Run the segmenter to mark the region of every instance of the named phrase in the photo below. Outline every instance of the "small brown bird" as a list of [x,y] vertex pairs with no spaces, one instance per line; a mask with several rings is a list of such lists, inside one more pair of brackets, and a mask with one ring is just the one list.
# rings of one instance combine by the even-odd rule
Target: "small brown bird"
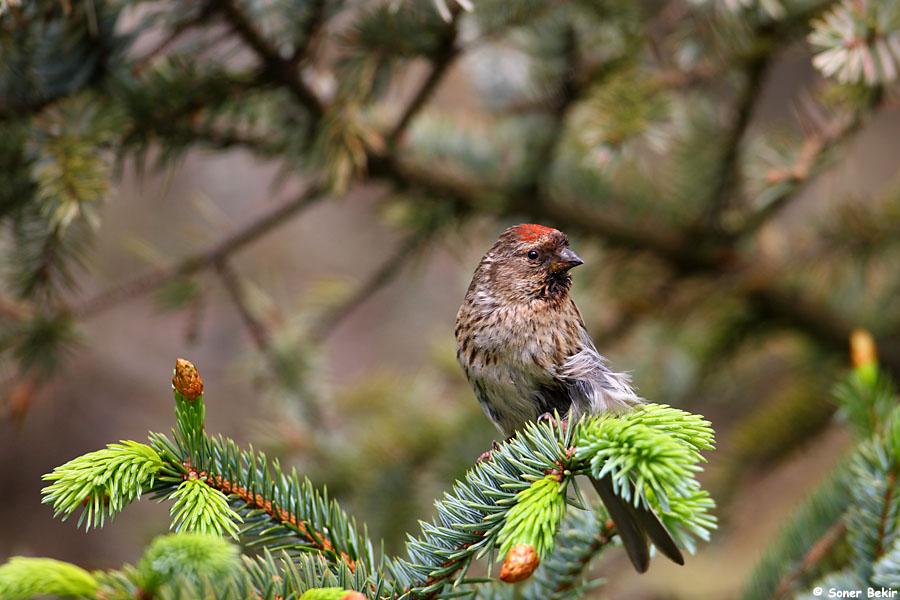
[[[579,311],[569,294],[572,280],[568,270],[584,263],[570,248],[567,236],[558,230],[539,225],[524,224],[508,228],[484,256],[476,269],[456,321],[457,358],[483,409],[504,436],[511,436],[527,422],[554,411],[573,420],[584,414],[621,413],[644,401],[632,390],[629,375],[608,369],[606,359],[598,353],[587,331]],[[625,501],[614,492],[610,476],[592,481],[614,522],[632,563],[640,573],[649,567],[648,536],[662,553],[678,564],[684,564],[683,556],[669,533],[652,511]]]

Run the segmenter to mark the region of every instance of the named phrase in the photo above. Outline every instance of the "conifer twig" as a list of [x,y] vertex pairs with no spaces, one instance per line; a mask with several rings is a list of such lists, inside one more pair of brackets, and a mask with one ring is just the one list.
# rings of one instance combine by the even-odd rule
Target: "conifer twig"
[[[759,210],[748,217],[736,234],[737,237],[745,237],[755,232],[773,218],[815,180],[821,166],[826,160],[827,151],[847,141],[860,130],[865,120],[863,114],[857,113],[853,118],[841,123],[832,122],[827,124],[819,131],[807,138],[795,162],[787,168],[770,170],[767,174],[767,182],[774,184],[792,180],[795,185],[773,199]],[[880,98],[871,103],[864,112],[876,111],[881,104]]]
[[307,55],[312,47],[314,41],[325,20],[325,9],[327,2],[326,0],[314,0],[311,3],[311,13],[303,29],[303,41],[297,46],[288,62],[291,64],[299,65]]
[[843,537],[847,530],[846,525],[842,519],[827,529],[823,535],[814,543],[803,557],[796,568],[791,571],[781,580],[772,596],[772,600],[779,600],[789,595],[795,582],[822,560]]

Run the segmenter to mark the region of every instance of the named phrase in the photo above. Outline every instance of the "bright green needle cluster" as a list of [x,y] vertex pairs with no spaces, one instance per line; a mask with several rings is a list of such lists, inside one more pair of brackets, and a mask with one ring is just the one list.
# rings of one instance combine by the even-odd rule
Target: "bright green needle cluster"
[[8,562],[0,567],[0,598],[7,600],[16,600],[48,595],[81,597],[92,595],[98,587],[98,583],[93,575],[77,566],[53,559],[44,558],[12,557]]
[[182,576],[193,581],[200,581],[205,578],[211,580],[221,580],[235,571],[239,567],[238,547],[218,536],[195,533],[182,533],[155,537],[137,566],[140,576],[141,588],[147,592],[153,592],[162,585]]
[[[713,448],[713,432],[709,423],[698,416],[665,405],[647,404],[627,414],[619,416],[607,415],[582,422],[576,437],[576,459],[588,461],[591,474],[598,478],[610,474],[617,492],[636,505],[648,502],[649,495],[664,513],[672,511],[677,504],[682,512],[690,505],[682,500],[694,498],[700,486],[693,474],[703,469],[695,463],[704,460],[699,451]],[[635,490],[632,498],[632,482]]]
[[226,496],[220,491],[210,486],[198,479],[187,479],[168,497],[175,501],[170,511],[173,518],[172,527],[177,533],[182,531],[222,535],[227,533],[236,539],[239,529],[237,523],[244,520],[229,505]]
[[103,525],[106,517],[112,518],[128,503],[140,497],[142,492],[152,486],[155,476],[164,465],[160,456],[150,446],[132,441],[123,441],[117,444],[110,444],[104,449],[89,453],[74,459],[54,469],[51,473],[44,475],[42,479],[55,482],[43,489],[43,503],[52,503],[55,511],[54,516],[62,514],[64,519],[80,506],[84,507],[79,520],[79,526],[84,523],[86,529]]
[[537,480],[516,495],[516,504],[508,511],[505,523],[499,535],[501,543],[501,554],[505,556],[514,545],[524,543],[532,545],[541,558],[554,546],[554,539],[565,512],[565,498],[566,482],[552,475],[548,476]]
[[300,598],[300,600],[340,600],[347,595],[347,591],[341,588],[320,588],[306,591]]

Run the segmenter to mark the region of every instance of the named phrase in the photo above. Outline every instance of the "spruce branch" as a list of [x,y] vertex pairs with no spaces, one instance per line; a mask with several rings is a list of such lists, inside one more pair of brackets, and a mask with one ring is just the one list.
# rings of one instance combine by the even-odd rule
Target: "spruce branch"
[[176,362],[172,383],[174,392],[175,404],[176,426],[174,434],[179,443],[185,450],[186,462],[196,464],[206,462],[208,455],[208,449],[204,432],[205,408],[203,397],[203,383],[194,365],[185,359],[179,358]]
[[[650,493],[664,513],[674,514],[672,509],[678,498],[691,500],[699,486],[691,473],[700,469],[695,463],[703,460],[699,450],[712,449],[712,433],[708,423],[698,417],[664,405],[647,404],[639,406],[633,411],[620,417],[601,416],[576,434],[578,441],[575,457],[588,462],[591,474],[598,479],[611,475],[614,490],[627,501],[647,506]],[[680,509],[694,513],[686,504]],[[703,510],[699,504],[691,508]],[[631,497],[633,484],[636,495]]]
[[895,541],[892,548],[879,559],[874,565],[871,580],[876,585],[895,589],[900,587],[900,544]]
[[863,82],[871,86],[892,82],[896,80],[900,71],[900,33],[897,29],[899,13],[895,3],[881,0],[862,2],[845,0],[811,23],[813,29],[808,38],[809,43],[820,52],[813,59],[813,64],[827,77],[835,76],[842,83]]
[[896,490],[900,466],[895,449],[900,447],[900,440],[893,439],[896,433],[888,431],[884,436],[876,435],[872,442],[864,445],[855,457],[851,467],[856,483],[852,492],[853,503],[847,515],[848,542],[854,552],[850,562],[858,577],[864,581],[871,579],[874,565],[888,550],[897,538],[900,521],[900,501]]
[[[407,543],[409,560],[397,559],[391,562],[391,573],[401,587],[409,590],[413,598],[434,598],[449,583],[461,582],[472,559],[484,556],[498,545],[502,531],[514,531],[505,541],[519,542],[528,539],[540,544],[547,534],[546,521],[540,527],[534,515],[556,505],[551,491],[574,474],[591,472],[595,475],[602,467],[604,459],[621,459],[629,450],[600,456],[604,449],[596,440],[605,436],[613,438],[620,432],[615,418],[589,417],[564,431],[549,424],[530,424],[514,438],[493,452],[490,459],[476,466],[436,506],[437,516],[433,522],[423,524],[423,534]],[[687,455],[711,445],[713,433],[701,419],[663,405],[646,405],[648,423],[634,436],[646,440],[655,433],[668,449],[673,443]],[[645,499],[644,483],[659,483],[674,507],[677,498],[691,496],[697,485],[692,476],[693,470],[682,463],[685,454],[674,455],[666,452],[647,462],[652,478],[641,472],[639,465],[617,464],[613,474],[623,480],[630,475],[640,485],[639,496]],[[714,527],[714,519],[707,514],[712,502],[692,504],[685,502],[683,512],[670,511],[671,519],[681,519],[684,530],[705,530],[704,522]],[[545,512],[551,522],[559,523],[557,509],[551,508]],[[665,434],[667,430],[684,432],[684,437],[679,440]],[[513,512],[515,525],[506,525],[513,507],[522,507]],[[618,493],[628,500],[634,500],[620,485]],[[582,449],[593,442],[598,448],[589,450]],[[517,495],[532,490],[520,500]],[[651,494],[648,503],[657,499]]]
[[854,369],[845,377],[838,381],[833,390],[832,394],[838,404],[841,415],[859,437],[867,436],[880,431],[884,427],[897,403],[898,396],[892,380],[877,365],[872,364],[873,369],[861,368]]
[[600,583],[587,581],[586,572],[593,560],[607,547],[612,544],[615,534],[614,526],[602,507],[596,506],[591,510],[574,510],[568,511],[561,525],[554,550],[535,574],[523,591],[522,595],[525,600],[561,600],[574,597],[580,597],[590,589]]
[[308,14],[302,29],[302,42],[295,48],[292,56],[289,60],[290,64],[302,65],[303,60],[311,53],[319,33],[326,20],[326,8],[328,4],[327,0],[313,0]]
[[561,475],[553,473],[537,480],[516,495],[516,503],[507,514],[504,525],[499,534],[500,553],[506,555],[516,544],[526,544],[532,547],[539,557],[545,555],[553,546],[554,539],[565,510],[565,481]]
[[[88,493],[93,495],[87,524],[103,525],[103,501],[111,516],[143,491],[172,502],[173,529],[202,533],[242,535],[251,547],[262,547],[266,554],[260,562],[245,564],[243,575],[218,584],[228,589],[245,588],[249,581],[263,582],[284,581],[269,552],[285,550],[291,565],[296,560],[311,570],[305,580],[285,581],[283,591],[325,588],[374,592],[376,597],[419,600],[463,593],[455,588],[480,581],[465,578],[472,561],[498,550],[507,555],[500,579],[517,582],[530,576],[543,554],[552,554],[547,565],[560,571],[542,579],[544,587],[552,583],[559,590],[572,589],[589,559],[609,543],[615,532],[607,525],[593,529],[600,541],[573,534],[569,523],[565,539],[582,542],[554,558],[551,551],[564,514],[567,488],[576,474],[601,471],[607,462],[616,481],[632,480],[637,486],[636,497],[662,510],[668,525],[681,528],[683,541],[694,535],[705,538],[716,521],[707,514],[713,503],[697,501],[694,461],[703,460],[699,451],[712,448],[713,432],[702,418],[662,405],[643,406],[629,422],[605,416],[585,417],[573,427],[559,427],[555,423],[531,424],[471,470],[436,506],[437,515],[431,523],[423,523],[421,536],[408,540],[408,558],[375,558],[372,544],[338,505],[293,472],[289,475],[262,453],[240,450],[233,441],[205,435],[203,384],[194,366],[179,358],[173,379],[176,421],[173,441],[160,434],[150,434],[151,446],[128,442],[77,458],[45,477],[56,481],[45,490],[46,501],[53,502],[58,514],[68,515]],[[159,589],[168,571],[163,559],[146,559],[136,575],[128,570],[109,578],[122,587],[143,585],[145,590]],[[170,557],[193,551],[227,557],[231,551],[211,552],[202,538],[172,538]],[[664,449],[636,462],[621,457],[650,445]],[[301,556],[314,553],[326,561],[316,568]],[[561,559],[581,556],[579,564],[563,566]],[[601,440],[618,440],[618,451]],[[606,523],[605,512],[597,508],[600,522]]]
[[188,18],[181,21],[176,24],[167,35],[163,37],[160,41],[133,63],[130,70],[132,74],[137,75],[149,65],[160,55],[181,37],[185,33],[193,28],[197,27],[206,23],[214,11],[214,4],[211,2],[205,2],[197,12]]
[[232,506],[245,524],[239,533],[257,538],[251,545],[262,545],[271,550],[288,550],[294,552],[318,552],[347,565],[353,571],[361,560],[369,568],[375,564],[372,543],[358,533],[355,523],[332,501],[318,493],[308,479],[301,480],[296,473],[284,474],[278,462],[269,464],[264,454],[240,450],[232,440],[204,438],[206,462],[201,464],[187,462],[188,450],[176,439],[175,444],[160,434],[151,434],[151,442],[167,463],[167,467],[152,491],[155,497],[169,497],[186,480],[195,480],[230,497]]
[[772,600],[778,600],[789,596],[798,582],[805,578],[809,572],[818,566],[844,537],[847,532],[847,527],[843,520],[835,523],[824,532],[820,538],[813,542],[808,551],[800,560],[794,569],[785,575],[779,583],[772,596]]
[[[289,512],[260,493],[253,493],[246,488],[235,484],[220,475],[211,476],[205,481],[207,485],[235,497],[243,503],[243,508],[259,521],[257,512],[262,511],[275,527],[270,525],[264,529],[267,547],[272,547],[272,540],[284,537],[277,529],[277,525],[282,525],[290,534],[300,536],[312,549],[338,556],[354,572],[357,562],[344,550],[336,549],[332,541],[323,530],[317,531],[311,521],[296,517],[297,513]],[[293,485],[295,490],[301,490],[308,493],[312,492],[311,483],[307,480],[301,485],[294,474],[289,485]],[[256,530],[249,526],[242,533],[247,535]],[[291,545],[283,543],[277,546],[280,550]],[[327,498],[320,500],[322,506],[328,506]],[[337,510],[336,504],[329,511]],[[316,511],[305,511],[312,514]],[[265,461],[263,455],[260,462]]]
[[238,548],[233,544],[218,536],[201,533],[182,533],[160,536],[154,539],[146,549],[136,568],[137,574],[136,581],[139,585],[144,598],[155,596],[163,585],[187,581],[198,583],[206,579],[217,580],[232,576],[239,567]]
[[836,400],[847,408],[855,405],[854,414],[865,415],[856,427],[859,434],[868,437],[819,489],[796,514],[768,555],[758,566],[743,596],[745,600],[768,598],[776,600],[787,597],[815,577],[822,577],[825,566],[830,563],[849,567],[825,575],[817,584],[821,587],[848,590],[869,586],[877,580],[886,581],[893,577],[894,556],[890,554],[897,542],[900,523],[900,499],[896,495],[900,461],[900,410],[893,401],[890,412],[873,410],[885,401],[877,396],[886,387],[875,369],[875,355],[872,347],[861,348],[857,338],[854,351],[854,372],[835,388]]
[[[845,462],[836,469],[794,512],[788,522],[781,527],[778,537],[771,543],[767,552],[754,569],[741,595],[742,600],[780,600],[795,592],[799,586],[810,582],[810,577],[822,576],[822,561],[843,538],[842,531],[843,516],[851,502],[851,487],[854,483],[850,473],[849,465]],[[824,552],[809,554],[814,546]]]

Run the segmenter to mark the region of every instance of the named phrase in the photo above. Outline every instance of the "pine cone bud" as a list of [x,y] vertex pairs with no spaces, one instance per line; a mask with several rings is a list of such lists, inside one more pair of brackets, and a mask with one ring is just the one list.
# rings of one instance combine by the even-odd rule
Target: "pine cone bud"
[[513,583],[525,580],[531,576],[540,563],[540,559],[533,545],[529,544],[519,543],[512,547],[507,555],[500,572],[499,578],[506,583]]
[[877,352],[874,340],[872,336],[867,330],[861,329],[856,329],[852,331],[850,339],[851,361],[854,368],[858,369],[867,365],[877,362]]
[[172,382],[173,387],[187,400],[193,401],[202,395],[203,391],[203,383],[197,370],[192,363],[182,358],[177,358],[175,370]]
[[346,595],[342,596],[340,600],[369,600],[363,594],[357,591],[349,591]]

